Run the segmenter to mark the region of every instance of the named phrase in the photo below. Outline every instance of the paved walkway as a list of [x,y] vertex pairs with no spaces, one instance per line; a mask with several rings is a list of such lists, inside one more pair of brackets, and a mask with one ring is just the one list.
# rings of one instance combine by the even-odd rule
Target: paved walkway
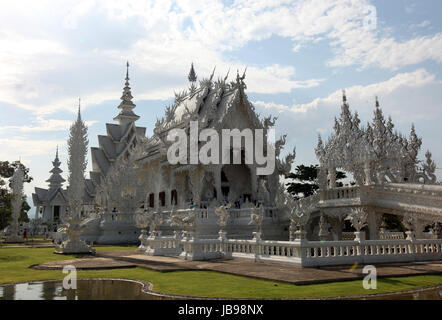
[[59,270],[63,268],[68,265],[73,265],[78,270],[99,270],[108,269],[131,268],[136,267],[136,264],[117,260],[109,258],[97,257],[86,257],[84,258],[68,260],[63,260],[45,263],[32,267],[33,269],[42,270]]
[[[140,267],[163,272],[198,270],[207,270],[262,279],[292,283],[299,285],[361,279],[365,276],[362,272],[362,266],[354,268],[347,266],[340,266],[313,268],[306,268],[276,264],[262,263],[240,260],[187,261],[172,257],[150,256],[145,255],[135,250],[123,250],[119,251],[107,251],[97,252],[97,256],[80,259],[59,261],[42,264],[36,267],[42,269],[60,269],[67,264],[71,264],[81,269],[104,269]],[[383,264],[376,265],[378,277],[385,277],[430,274],[442,274],[442,261],[427,262]]]

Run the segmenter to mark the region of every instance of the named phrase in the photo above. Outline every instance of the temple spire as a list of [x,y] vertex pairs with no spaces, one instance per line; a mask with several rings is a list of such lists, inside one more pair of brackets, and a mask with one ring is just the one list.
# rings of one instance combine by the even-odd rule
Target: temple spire
[[62,178],[61,173],[63,172],[60,168],[61,163],[59,159],[58,151],[58,147],[57,145],[55,159],[52,161],[53,167],[50,171],[51,175],[48,180],[45,181],[49,183],[49,190],[59,188],[61,188],[64,181],[66,180]]
[[126,124],[134,122],[139,119],[139,116],[135,114],[132,110],[137,106],[132,102],[133,97],[131,91],[129,83],[129,61],[126,64],[126,70],[125,85],[123,89],[123,93],[121,97],[121,102],[118,108],[121,109],[120,113],[113,119],[120,122],[120,124]]
[[193,62],[191,63],[191,67],[188,77],[189,82],[192,82],[193,83],[197,81],[197,76],[194,69]]
[[[79,96],[78,105],[78,118],[81,118],[81,99]],[[58,147],[57,145],[57,149],[58,151]]]

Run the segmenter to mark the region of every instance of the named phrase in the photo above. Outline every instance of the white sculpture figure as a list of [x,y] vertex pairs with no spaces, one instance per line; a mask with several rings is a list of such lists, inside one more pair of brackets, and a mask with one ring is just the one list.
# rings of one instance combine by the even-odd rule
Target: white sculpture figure
[[421,174],[424,180],[424,183],[433,184],[435,184],[437,179],[435,174],[436,166],[435,162],[432,159],[432,155],[430,151],[427,151],[425,155],[426,159],[425,163],[423,163],[422,168],[422,174]]
[[404,215],[401,222],[407,231],[405,232],[407,236],[406,239],[409,240],[414,241],[416,238],[416,217],[412,214],[408,212],[404,214]]
[[413,214],[407,213],[402,217],[402,224],[408,232],[409,231],[415,231],[415,220]]
[[295,200],[294,200],[292,195],[285,191],[285,187],[283,183],[279,183],[277,190],[276,197],[275,201],[277,205],[278,211],[280,217],[286,217],[290,218],[290,215],[292,210],[295,206]]
[[194,234],[194,230],[196,217],[196,211],[195,207],[191,210],[189,210],[184,213],[173,213],[170,218],[171,224],[171,226],[176,226],[182,229],[183,231],[183,238],[189,238],[187,237],[193,238]]
[[301,240],[305,238],[306,233],[304,229],[308,223],[313,212],[317,211],[317,205],[320,197],[316,194],[311,196],[295,201],[289,216],[291,222],[290,227],[290,240],[299,239]]
[[356,230],[355,235],[355,241],[358,241],[365,240],[365,235],[366,234],[361,231],[365,226],[367,226],[368,215],[363,208],[353,208],[351,212],[345,219],[350,221],[352,225]]
[[[300,240],[305,239],[305,233],[304,228],[307,224],[310,218],[310,212],[306,211],[297,210],[294,208],[291,214],[290,219],[290,229],[289,227],[290,235],[290,241],[292,241],[296,239]],[[297,228],[297,230],[294,229]]]
[[224,206],[220,206],[214,209],[216,214],[219,218],[217,223],[220,228],[219,233],[219,237],[221,240],[226,238],[226,232],[224,231],[230,216],[229,212],[227,211],[231,206],[230,202],[228,204]]
[[220,228],[220,231],[223,231],[227,224],[227,222],[230,216],[229,212],[226,210],[228,209],[232,206],[231,205],[229,202],[228,204],[224,206],[220,206],[215,209],[215,212],[219,219],[217,223]]
[[149,213],[146,211],[142,213],[138,213],[135,217],[135,222],[137,227],[141,228],[141,233],[139,238],[140,242],[140,246],[138,248],[139,251],[144,251],[147,249],[146,244],[147,246],[146,240],[147,236],[147,232],[146,229],[149,224],[150,220]]
[[66,218],[66,226],[67,240],[56,246],[56,253],[70,254],[75,253],[95,253],[95,250],[85,243],[80,237],[86,225],[82,223],[83,219],[82,215],[83,199],[85,192],[85,179],[84,174],[87,164],[86,158],[88,141],[87,136],[87,128],[81,117],[79,105],[77,120],[71,125],[70,134],[68,141],[68,150],[69,156],[68,163],[69,175],[68,182],[69,180],[68,194],[69,212]]
[[149,232],[150,230],[150,235],[160,235],[159,227],[160,227],[163,222],[162,214],[154,213],[150,216],[150,225]]
[[130,153],[126,156],[123,156],[109,171],[105,179],[106,191],[112,206],[116,208],[119,214],[125,214],[129,220],[134,215],[136,210],[142,205],[146,197],[146,191],[148,180],[143,178],[141,170],[141,166],[137,160],[138,160],[142,153],[142,144],[138,144],[136,147],[132,148]]
[[260,203],[259,207],[253,206],[252,205],[249,225],[254,224],[255,224],[256,228],[256,230],[253,234],[253,239],[257,240],[261,240],[262,223],[264,219],[265,207],[261,204]]
[[326,217],[321,213],[319,224],[319,237],[321,241],[326,241],[328,238],[330,225],[327,221]]
[[23,189],[24,173],[20,162],[11,179],[12,195],[12,199],[11,203],[12,209],[12,220],[9,226],[8,235],[6,238],[6,242],[22,242],[24,241],[22,237],[18,235],[19,230],[19,226],[18,221],[22,207],[23,199]]

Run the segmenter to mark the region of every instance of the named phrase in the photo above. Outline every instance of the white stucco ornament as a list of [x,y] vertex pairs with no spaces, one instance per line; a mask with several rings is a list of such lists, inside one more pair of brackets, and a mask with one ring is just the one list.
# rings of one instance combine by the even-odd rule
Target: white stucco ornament
[[6,242],[24,242],[23,237],[19,236],[19,225],[18,221],[22,207],[23,199],[23,190],[24,174],[21,163],[19,163],[11,179],[12,197],[11,203],[12,211],[12,220],[10,223],[8,230],[8,234],[6,238]]
[[80,107],[79,107],[76,121],[71,125],[68,143],[68,149],[69,157],[68,161],[69,177],[68,197],[69,209],[68,214],[65,219],[66,223],[65,229],[68,239],[60,244],[56,244],[55,252],[64,254],[85,253],[90,253],[94,254],[95,250],[88,245],[80,237],[86,227],[85,218],[82,213],[83,209],[83,198],[85,194],[85,179],[84,175],[87,165],[86,159],[88,142],[87,133],[87,128],[84,122],[81,118]]

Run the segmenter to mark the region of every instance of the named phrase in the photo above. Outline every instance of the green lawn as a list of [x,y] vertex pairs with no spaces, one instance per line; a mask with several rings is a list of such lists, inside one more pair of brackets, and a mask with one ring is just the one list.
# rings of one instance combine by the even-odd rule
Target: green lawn
[[[412,289],[434,285],[442,284],[442,275],[429,275],[378,279],[378,290],[364,290],[360,280],[310,285],[298,285],[255,279],[208,271],[184,271],[163,273],[140,268],[90,271],[78,271],[78,278],[94,278],[99,277],[137,279],[151,282],[154,286],[153,290],[161,293],[196,296],[235,298],[311,298],[356,295],[382,293]],[[66,275],[59,271],[46,271],[29,269],[30,265],[57,260],[78,258],[82,255],[60,256],[53,253],[54,248],[19,248],[15,249],[2,248],[0,252],[0,283],[22,282],[53,279],[61,279]],[[97,251],[131,249],[135,247],[96,247]]]
[[0,242],[0,249],[1,247],[20,246],[39,245],[46,244],[50,244],[53,242],[50,240],[40,240],[34,239],[36,240],[28,240],[24,242],[20,243],[10,243]]

